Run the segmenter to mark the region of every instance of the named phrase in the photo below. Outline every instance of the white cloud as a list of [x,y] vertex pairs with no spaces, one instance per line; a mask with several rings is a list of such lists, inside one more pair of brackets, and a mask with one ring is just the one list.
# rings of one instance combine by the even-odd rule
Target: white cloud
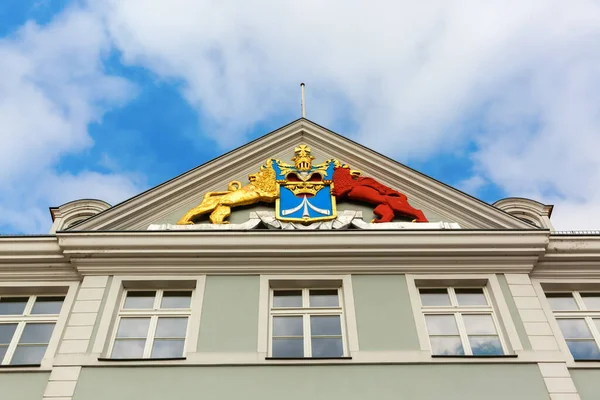
[[[27,25],[16,36],[0,41],[0,134],[5,144],[0,150],[0,209],[26,212],[37,220],[39,204],[55,196],[49,192],[28,200],[25,189],[7,192],[7,188],[20,182],[36,182],[35,176],[60,178],[51,168],[64,155],[93,145],[86,131],[87,124],[100,119],[105,108],[121,104],[132,92],[124,80],[104,73],[100,59],[113,46],[122,52],[124,62],[149,68],[161,79],[172,80],[180,86],[187,100],[200,111],[210,136],[225,148],[245,142],[245,131],[261,121],[282,114],[299,116],[298,83],[307,82],[307,116],[327,126],[343,121],[356,129],[351,134],[363,143],[404,161],[416,158],[426,159],[444,151],[455,151],[474,141],[478,147],[472,156],[474,177],[463,184],[477,186],[479,179],[498,185],[510,195],[532,197],[543,202],[556,204],[555,223],[560,229],[600,226],[600,210],[592,205],[600,202],[600,162],[595,153],[599,143],[600,116],[600,4],[593,0],[570,2],[560,0],[436,1],[426,2],[373,0],[369,2],[308,0],[300,2],[167,0],[89,1],[89,10],[70,9],[48,26]],[[108,175],[105,190],[125,195],[136,188],[135,180]],[[66,179],[92,191],[89,175],[83,173]],[[10,216],[3,216],[0,224],[16,226]]]
[[599,142],[600,68],[600,4],[593,0],[570,2],[560,0],[438,1],[432,2],[396,1],[330,1],[310,0],[299,2],[166,0],[149,3],[145,0],[93,2],[106,19],[109,30],[127,63],[146,66],[162,77],[183,83],[185,97],[209,120],[213,138],[226,147],[243,142],[245,129],[264,119],[284,112],[298,114],[298,82],[307,82],[308,117],[324,124],[346,119],[358,128],[353,133],[361,142],[404,160],[429,157],[442,151],[459,148],[472,140],[479,145],[473,157],[475,174],[500,186],[509,194],[556,202],[557,225],[561,228],[591,226],[600,228],[600,215],[591,210],[592,217],[562,218],[560,208],[589,207],[600,199],[600,159],[596,154]]
[[478,175],[475,175],[469,178],[468,178],[461,181],[456,184],[456,188],[469,194],[473,196],[477,196],[478,191],[484,186],[488,183],[485,179]]
[[54,168],[62,156],[79,152],[94,144],[87,132],[88,124],[99,120],[107,107],[120,105],[132,95],[133,89],[125,79],[108,75],[103,71],[102,58],[111,48],[109,39],[98,15],[78,8],[71,8],[64,12],[48,25],[42,26],[29,22],[13,35],[0,40],[0,187],[0,226],[3,231],[38,233],[47,232],[51,222],[48,212],[48,205],[57,205],[81,197],[96,197],[110,201],[119,201],[139,191],[139,179],[113,173],[105,175],[87,172],[72,174],[57,173]]

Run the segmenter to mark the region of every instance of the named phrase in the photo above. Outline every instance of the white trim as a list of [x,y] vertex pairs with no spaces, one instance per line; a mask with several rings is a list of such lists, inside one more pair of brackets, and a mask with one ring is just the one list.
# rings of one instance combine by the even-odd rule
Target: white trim
[[[352,354],[352,359],[330,359],[324,360],[311,358],[295,360],[271,360],[256,352],[200,352],[189,354],[185,360],[153,360],[118,362],[119,366],[162,366],[167,365],[190,366],[212,365],[216,366],[231,365],[304,365],[337,364],[355,365],[370,364],[395,364],[412,365],[435,364],[464,364],[468,363],[487,364],[533,364],[543,362],[565,362],[560,352],[528,351],[517,352],[518,357],[484,358],[432,358],[429,351],[413,351],[360,351]],[[54,362],[54,366],[83,366],[114,367],[118,364],[113,361],[99,361],[96,355],[58,355]],[[586,364],[578,367],[588,367]],[[597,367],[596,363],[589,363]]]
[[[466,342],[467,338],[465,329],[462,323],[462,317],[458,318],[456,314],[482,314],[491,315],[503,350],[504,354],[511,354],[523,350],[517,331],[495,274],[478,274],[418,275],[406,274],[408,291],[421,350],[431,353],[431,347],[424,314],[447,314],[455,316],[465,355],[470,355],[470,347]],[[422,307],[419,292],[416,281],[434,281],[437,287],[449,288],[449,294],[452,305],[457,305],[453,287],[469,287],[469,281],[484,282],[481,286],[488,303],[487,307]]]
[[[600,367],[600,360],[597,362],[586,361],[582,363],[578,363],[573,357],[558,323],[556,314],[546,297],[546,293],[558,292],[565,293],[580,292],[572,288],[581,285],[598,284],[598,290],[593,292],[600,293],[600,279],[588,279],[584,280],[570,279],[532,279],[532,283],[539,299],[543,310],[559,348],[565,359],[568,368],[596,368]],[[591,326],[586,317],[592,315],[596,318],[600,313],[586,310],[581,308],[583,303],[580,297],[578,296],[574,298],[580,309],[573,312],[557,312],[567,318],[575,318],[584,319],[596,343],[600,348],[600,334],[596,326]],[[552,284],[557,286],[564,285],[565,290],[544,290],[542,284]],[[584,288],[584,292],[589,290]]]
[[[323,282],[323,286],[319,285],[318,288],[325,288],[327,281],[336,281],[337,286],[340,290],[340,295],[339,297],[341,310],[342,336],[344,352],[344,356],[352,356],[352,354],[359,351],[357,324],[356,320],[351,275],[260,275],[260,282],[257,351],[260,357],[266,357],[269,353],[271,337],[271,313],[270,309],[271,301],[271,281],[292,281],[296,283],[306,281],[306,286],[301,289],[308,289],[312,288],[309,282]],[[305,346],[307,346],[307,341],[305,340]],[[306,322],[302,325],[307,326]]]
[[[199,332],[206,277],[202,275],[199,276],[115,276],[110,286],[105,306],[102,310],[102,314],[97,334],[92,347],[92,354],[98,357],[109,358],[113,346],[121,310],[127,288],[123,286],[130,282],[136,282],[136,288],[147,282],[153,285],[146,290],[161,290],[156,285],[160,286],[164,289],[169,289],[169,283],[189,281],[192,285],[188,289],[193,291],[190,305],[191,311],[187,313],[188,317],[187,329],[184,347],[184,356],[196,352]],[[176,290],[187,290],[180,288],[172,288]],[[155,302],[160,300],[155,297]]]
[[[37,370],[40,368],[46,369],[51,367],[72,306],[73,305],[79,283],[77,282],[2,282],[0,285],[0,297],[27,297],[28,299],[22,315],[6,315],[0,316],[0,322],[5,323],[16,323],[17,326],[7,350],[3,359],[0,359],[0,365],[4,360],[7,366],[11,361],[26,324],[33,323],[53,323],[54,325],[52,333],[46,346],[46,349],[40,363],[41,367],[33,369]],[[59,314],[31,314],[31,312],[37,297],[64,297]],[[5,289],[9,288],[12,289],[8,295],[1,295],[3,287]],[[65,288],[57,292],[56,288]]]

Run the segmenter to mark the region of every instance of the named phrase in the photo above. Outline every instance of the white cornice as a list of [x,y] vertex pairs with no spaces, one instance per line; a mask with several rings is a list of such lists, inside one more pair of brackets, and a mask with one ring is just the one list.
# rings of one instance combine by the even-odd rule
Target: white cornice
[[600,278],[600,236],[564,236],[552,235],[546,252],[541,258],[533,272],[533,276],[537,278]]
[[600,236],[567,236],[549,235],[547,231],[499,230],[495,231],[442,230],[438,231],[315,231],[189,232],[60,232],[55,236],[31,237],[0,237],[0,281],[54,281],[77,280],[85,274],[156,275],[203,274],[324,273],[531,273],[533,277],[576,279],[600,278]]
[[398,188],[408,196],[412,204],[418,207],[424,205],[447,221],[457,222],[464,228],[493,229],[511,228],[518,229],[531,229],[530,225],[488,204],[415,171],[315,124],[305,119],[300,119],[255,141],[224,155],[114,207],[78,225],[75,229],[79,231],[120,230],[143,230],[163,216],[168,215],[176,210],[190,198],[211,190],[220,185],[225,177],[233,176],[253,165],[257,166],[272,155],[293,147],[294,143],[301,140],[308,142],[316,150],[331,154],[359,169],[368,170],[369,175],[387,185]]
[[543,231],[331,231],[315,232],[293,231],[217,232],[113,232],[59,233],[59,245],[81,274],[112,274],[119,273],[140,274],[221,273],[337,273],[341,271],[356,273],[451,272],[498,272],[529,273],[546,248],[548,234]]
[[65,256],[62,251],[55,236],[46,236],[42,237],[0,237],[0,281],[52,281],[79,280],[79,276],[73,266]]

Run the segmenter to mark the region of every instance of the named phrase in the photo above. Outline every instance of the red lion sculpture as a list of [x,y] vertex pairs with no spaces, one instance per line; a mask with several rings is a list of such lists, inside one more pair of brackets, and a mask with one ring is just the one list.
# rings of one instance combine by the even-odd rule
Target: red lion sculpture
[[369,177],[361,177],[355,174],[347,167],[335,167],[333,177],[333,188],[332,193],[338,200],[347,199],[363,202],[376,205],[373,211],[379,218],[372,221],[376,223],[389,222],[393,221],[395,215],[403,216],[414,217],[414,222],[428,222],[422,211],[414,208],[408,202],[407,197],[403,194],[384,185]]

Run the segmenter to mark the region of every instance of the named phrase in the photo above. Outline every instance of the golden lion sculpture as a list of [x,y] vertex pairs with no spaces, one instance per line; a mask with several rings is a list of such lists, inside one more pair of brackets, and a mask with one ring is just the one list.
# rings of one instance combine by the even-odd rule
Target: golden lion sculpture
[[228,224],[225,220],[231,213],[231,208],[241,206],[254,204],[260,202],[272,202],[278,198],[279,194],[276,181],[276,175],[272,165],[272,161],[268,160],[266,165],[261,167],[258,173],[249,175],[250,183],[244,186],[238,181],[231,181],[228,186],[228,191],[218,192],[210,192],[206,193],[201,204],[187,212],[177,223],[178,225],[194,224],[193,220],[197,217],[204,214],[211,213],[210,220],[213,224]]

